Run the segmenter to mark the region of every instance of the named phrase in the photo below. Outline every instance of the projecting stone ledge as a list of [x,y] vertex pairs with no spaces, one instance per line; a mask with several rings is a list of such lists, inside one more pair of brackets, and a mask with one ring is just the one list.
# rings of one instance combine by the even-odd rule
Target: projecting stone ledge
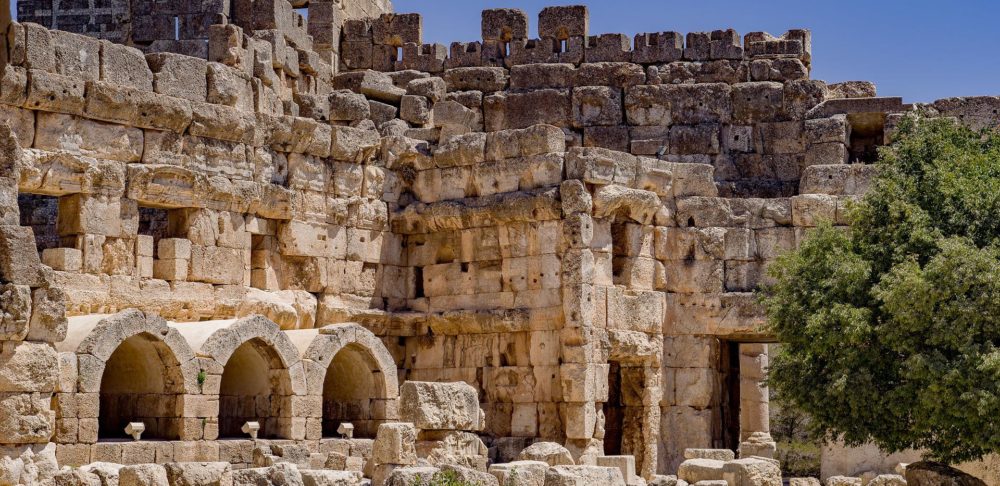
[[806,113],[806,119],[812,119],[825,118],[840,114],[871,113],[901,113],[909,110],[912,105],[904,104],[901,97],[874,97],[872,98],[857,98],[829,99],[813,108]]

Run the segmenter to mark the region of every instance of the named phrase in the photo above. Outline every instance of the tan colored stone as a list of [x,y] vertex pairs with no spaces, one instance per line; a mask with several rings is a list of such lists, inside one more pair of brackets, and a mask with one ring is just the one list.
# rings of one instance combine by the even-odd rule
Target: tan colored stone
[[417,456],[415,446],[417,432],[413,424],[405,423],[391,423],[379,425],[378,434],[373,445],[372,460],[377,464],[412,465],[416,463]]
[[542,462],[546,463],[550,466],[569,465],[574,465],[575,462],[567,449],[558,444],[547,442],[537,442],[521,451],[518,456],[518,461],[527,461]]
[[474,388],[464,383],[434,383],[409,381],[403,384],[400,393],[402,419],[415,425],[420,430],[459,430],[474,431],[481,430],[482,426],[478,395]]

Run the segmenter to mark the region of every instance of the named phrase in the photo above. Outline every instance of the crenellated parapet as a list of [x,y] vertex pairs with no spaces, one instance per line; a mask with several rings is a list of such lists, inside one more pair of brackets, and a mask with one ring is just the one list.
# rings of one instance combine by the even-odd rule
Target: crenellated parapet
[[566,63],[578,66],[585,63],[624,62],[647,66],[683,62],[727,61],[757,63],[757,71],[766,72],[776,63],[778,70],[789,70],[788,64],[798,63],[807,76],[811,62],[811,36],[808,30],[790,30],[778,38],[764,32],[748,33],[743,38],[733,29],[683,34],[676,32],[641,33],[631,37],[625,34],[591,35],[589,31],[589,12],[586,6],[546,7],[538,15],[538,38],[529,38],[529,21],[525,12],[517,9],[489,9],[482,12],[482,40],[467,42],[454,42],[449,45],[422,43],[420,14],[386,14],[377,18],[349,20],[345,23],[341,52],[341,67],[345,69],[371,69],[388,72],[423,67],[430,73],[457,67],[510,67],[527,64]]

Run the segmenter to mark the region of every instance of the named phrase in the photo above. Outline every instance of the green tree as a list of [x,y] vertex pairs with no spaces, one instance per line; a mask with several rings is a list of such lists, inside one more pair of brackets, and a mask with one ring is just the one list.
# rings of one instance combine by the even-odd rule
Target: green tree
[[769,383],[786,402],[809,414],[811,427],[827,438],[841,438],[851,445],[873,442],[886,452],[914,448],[927,450],[930,459],[953,463],[977,458],[1000,450],[1000,237],[1000,135],[996,132],[975,132],[948,120],[907,118],[902,123],[894,145],[881,149],[877,175],[869,192],[851,210],[849,228],[836,228],[826,224],[814,230],[798,249],[779,258],[769,269],[775,284],[763,290],[763,302],[768,313],[768,327],[784,345],[771,362]]

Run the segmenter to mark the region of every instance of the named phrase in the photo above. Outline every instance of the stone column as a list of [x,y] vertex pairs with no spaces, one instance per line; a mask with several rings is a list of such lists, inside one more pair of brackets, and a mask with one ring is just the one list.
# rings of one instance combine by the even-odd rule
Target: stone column
[[768,363],[767,344],[745,344],[740,346],[740,457],[752,456],[773,457],[777,446],[769,434],[769,396],[767,387],[764,383]]

